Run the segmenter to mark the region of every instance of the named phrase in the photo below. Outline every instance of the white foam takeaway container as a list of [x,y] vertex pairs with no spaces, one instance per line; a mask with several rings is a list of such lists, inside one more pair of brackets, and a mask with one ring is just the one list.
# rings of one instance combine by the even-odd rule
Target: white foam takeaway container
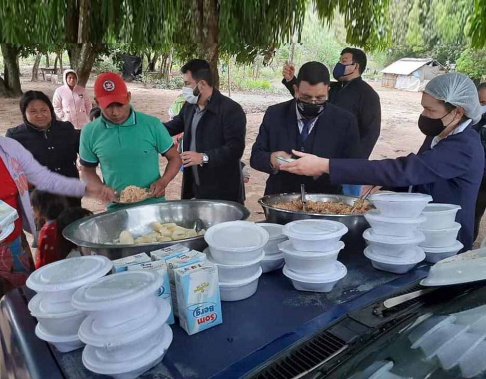
[[339,252],[344,248],[345,244],[341,241],[339,241],[336,249],[331,251],[321,253],[297,251],[290,241],[285,241],[279,245],[280,248],[284,255],[286,266],[291,270],[300,274],[319,274],[335,267]]
[[426,221],[421,225],[421,228],[427,230],[435,230],[448,229],[454,226],[457,213],[461,208],[460,206],[452,204],[432,203],[427,205],[423,211],[423,215],[426,217]]
[[291,222],[285,225],[282,232],[289,238],[295,250],[306,252],[321,252],[334,251],[340,246],[339,243],[342,237],[348,232],[348,228],[343,224],[339,222],[327,220],[321,220],[310,219],[306,220],[300,220]]
[[403,218],[415,218],[420,216],[423,210],[429,202],[433,201],[432,197],[429,195],[418,193],[405,193],[383,192],[372,195],[369,199],[378,210],[382,216],[386,217]]
[[385,271],[397,274],[403,274],[409,271],[415,267],[418,263],[422,262],[425,258],[425,253],[419,247],[414,247],[416,252],[414,256],[410,258],[402,259],[394,257],[384,256],[378,255],[373,253],[369,246],[368,248],[365,249],[364,254],[367,258],[371,260],[373,267],[379,270]]
[[246,221],[232,221],[215,225],[209,228],[205,234],[204,237],[209,246],[212,258],[219,263],[231,265],[243,264],[255,260],[262,255],[263,249],[269,239],[269,234],[264,228],[254,223]]
[[346,276],[347,270],[343,264],[339,262],[335,262],[334,267],[323,273],[310,275],[297,273],[289,269],[288,265],[284,265],[283,274],[291,280],[295,290],[315,292],[331,292],[337,282]]

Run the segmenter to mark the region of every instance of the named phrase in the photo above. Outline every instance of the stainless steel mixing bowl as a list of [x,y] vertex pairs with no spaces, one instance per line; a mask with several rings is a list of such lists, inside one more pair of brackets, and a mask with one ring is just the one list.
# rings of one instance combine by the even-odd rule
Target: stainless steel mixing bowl
[[[370,227],[363,215],[335,215],[319,214],[289,211],[274,207],[278,203],[287,203],[292,201],[301,199],[301,195],[296,193],[287,194],[269,195],[259,199],[259,204],[263,207],[267,222],[280,224],[284,225],[293,221],[307,219],[325,219],[340,222],[347,226],[349,230],[342,240],[346,244],[345,251],[354,252],[362,252],[365,246],[365,242],[362,235],[365,230]],[[340,195],[316,194],[306,194],[306,201],[335,202],[342,202],[346,204],[353,205],[357,198],[355,197]]]
[[178,243],[182,244],[194,249],[201,251],[207,246],[203,237],[198,237],[177,241],[152,244],[136,245],[123,245],[113,244],[123,230],[131,231],[135,238],[153,231],[151,226],[153,222],[168,223],[175,223],[186,228],[194,228],[198,220],[202,221],[202,226],[206,229],[213,225],[227,221],[246,220],[250,214],[247,208],[237,203],[226,201],[192,200],[182,200],[148,205],[136,206],[120,210],[97,215],[77,221],[66,228],[63,233],[64,237],[80,247],[84,254],[92,252],[106,256],[111,259],[116,259],[144,252],[148,253],[152,251]]

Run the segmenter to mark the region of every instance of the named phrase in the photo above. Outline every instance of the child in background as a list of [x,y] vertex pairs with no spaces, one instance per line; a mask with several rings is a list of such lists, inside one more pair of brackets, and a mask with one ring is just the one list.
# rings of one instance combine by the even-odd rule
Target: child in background
[[69,208],[60,214],[57,220],[57,235],[58,243],[59,259],[66,259],[70,258],[79,257],[83,255],[77,250],[77,246],[73,243],[64,238],[63,234],[62,234],[65,228],[72,223],[80,219],[94,215],[91,211],[81,208]]
[[44,192],[35,189],[31,194],[31,201],[35,218],[42,221],[43,225],[39,233],[38,246],[36,257],[35,268],[38,269],[43,266],[56,261],[59,260],[58,242],[57,225],[56,220],[63,211],[68,208],[68,200],[64,197],[55,195]]

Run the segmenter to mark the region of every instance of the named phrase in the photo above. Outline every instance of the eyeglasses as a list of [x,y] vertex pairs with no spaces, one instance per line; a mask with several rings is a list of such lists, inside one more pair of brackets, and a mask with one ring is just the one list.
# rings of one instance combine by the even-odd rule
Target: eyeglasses
[[300,95],[300,100],[303,102],[311,104],[322,104],[326,102],[327,100],[327,96],[322,96],[314,97],[303,95],[301,97]]

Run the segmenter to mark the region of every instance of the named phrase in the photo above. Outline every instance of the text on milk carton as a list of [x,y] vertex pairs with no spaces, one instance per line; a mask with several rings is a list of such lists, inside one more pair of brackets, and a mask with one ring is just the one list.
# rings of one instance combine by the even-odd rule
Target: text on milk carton
[[222,313],[219,286],[218,271],[215,265],[206,262],[206,263],[187,266],[174,270],[178,301],[178,306],[179,322],[182,328],[190,335],[191,335],[218,325],[222,323]]

